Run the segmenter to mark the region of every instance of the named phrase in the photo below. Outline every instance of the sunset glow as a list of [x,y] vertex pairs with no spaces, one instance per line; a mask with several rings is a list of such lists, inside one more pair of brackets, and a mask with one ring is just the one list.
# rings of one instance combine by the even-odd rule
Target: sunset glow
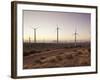
[[23,37],[24,41],[29,41],[30,38],[31,42],[34,42],[34,28],[37,28],[36,33],[36,38],[38,42],[51,42],[56,41],[57,37],[57,33],[56,29],[58,25],[59,29],[59,41],[63,42],[74,41],[74,38],[75,28],[77,28],[77,34],[78,32],[77,39],[79,41],[90,41],[91,37],[91,26],[90,28],[91,24],[91,15],[88,13],[79,13],[63,12],[58,12],[42,11],[23,11],[24,16],[23,17],[24,20],[23,21],[24,25],[23,26],[24,34],[23,32]]

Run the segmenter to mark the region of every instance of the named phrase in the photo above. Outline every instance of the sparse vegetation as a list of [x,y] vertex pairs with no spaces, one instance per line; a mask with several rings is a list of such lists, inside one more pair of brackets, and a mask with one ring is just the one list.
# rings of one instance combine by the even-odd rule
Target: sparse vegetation
[[88,52],[91,52],[91,50],[92,49],[88,48]]
[[[30,45],[26,44],[24,44],[25,46],[24,45],[24,49],[23,52],[24,50],[23,56],[24,54],[24,58],[23,62],[24,64],[23,68],[25,69],[38,68],[45,68],[60,67],[64,67],[79,66],[86,66],[91,65],[90,59],[91,55],[90,57],[91,53],[90,55],[91,50],[89,45],[85,44],[84,45],[85,46],[77,47],[71,45],[73,44],[69,45],[71,44],[58,44],[48,43],[46,44],[45,42],[45,45],[41,43],[42,44],[36,43],[38,44],[31,44],[31,48],[26,47]],[[80,44],[82,45],[84,44]]]
[[44,50],[47,51],[51,51],[48,49]]
[[38,59],[34,61],[34,62],[38,64],[38,63],[42,63],[42,61]]
[[25,54],[22,55],[27,56],[35,53],[39,53],[43,51],[32,50],[30,51],[26,52],[22,52]]
[[69,54],[65,56],[67,57],[65,58],[69,59],[69,60],[74,58],[72,54]]
[[57,55],[57,59],[60,61],[63,59],[60,55]]
[[47,57],[43,56],[41,57],[39,58],[41,59],[45,59]]
[[84,53],[82,51],[78,51],[77,54],[80,55]]

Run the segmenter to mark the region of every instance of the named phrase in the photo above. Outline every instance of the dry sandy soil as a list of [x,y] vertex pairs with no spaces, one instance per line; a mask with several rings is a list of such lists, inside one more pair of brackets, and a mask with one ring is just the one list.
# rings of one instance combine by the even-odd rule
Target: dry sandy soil
[[91,60],[90,58],[91,54],[89,53],[91,53],[89,48],[84,47],[82,48],[78,47],[76,48],[66,48],[50,50],[45,51],[41,52],[36,52],[38,53],[28,55],[23,57],[23,68],[26,69],[41,68],[47,68],[62,67],[68,67],[83,66],[90,66],[91,64],[90,65]]

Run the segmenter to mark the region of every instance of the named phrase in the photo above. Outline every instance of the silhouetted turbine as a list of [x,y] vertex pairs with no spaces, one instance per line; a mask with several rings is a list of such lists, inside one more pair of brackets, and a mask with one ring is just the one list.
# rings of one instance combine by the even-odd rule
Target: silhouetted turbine
[[31,39],[29,35],[29,44],[31,41]]

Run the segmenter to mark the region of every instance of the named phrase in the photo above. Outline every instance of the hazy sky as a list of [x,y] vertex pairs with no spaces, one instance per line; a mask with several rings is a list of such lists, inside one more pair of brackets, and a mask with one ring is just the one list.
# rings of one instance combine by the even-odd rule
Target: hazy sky
[[23,32],[23,37],[25,41],[30,39],[29,38],[30,36],[31,40],[34,40],[34,33],[32,28],[38,28],[37,31],[37,41],[52,41],[56,40],[56,32],[57,24],[60,29],[59,30],[59,40],[62,41],[74,41],[74,36],[75,28],[77,28],[77,34],[78,32],[77,39],[77,40],[88,41],[90,40],[91,32],[90,33],[91,29],[91,14],[87,13],[80,13],[64,12],[60,12],[44,11],[23,11],[23,25],[24,23],[23,27],[24,33]]

